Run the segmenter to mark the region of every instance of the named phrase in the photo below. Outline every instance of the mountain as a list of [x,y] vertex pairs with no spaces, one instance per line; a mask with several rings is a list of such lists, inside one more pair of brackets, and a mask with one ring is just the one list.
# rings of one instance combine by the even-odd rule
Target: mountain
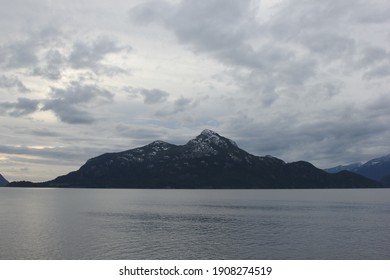
[[0,173],[0,187],[5,186],[9,183]]
[[387,176],[390,176],[390,155],[385,156],[373,159],[363,164],[361,164],[352,168],[349,168],[349,166],[340,166],[332,168],[325,169],[325,171],[332,173],[333,170],[337,170],[337,168],[341,168],[341,170],[348,170],[374,180],[381,181]]
[[385,187],[390,188],[390,175],[385,175],[387,176],[384,176],[381,180],[382,185]]
[[390,155],[389,155],[381,157],[377,158],[376,158],[369,161],[358,168],[355,172],[362,175],[375,180],[379,180],[388,175],[390,175]]
[[340,165],[335,167],[324,169],[326,172],[331,173],[336,173],[342,171],[349,171],[353,172],[363,164],[359,162],[358,163],[354,163],[347,165]]
[[[45,183],[35,184],[35,186],[62,187],[123,188],[275,188],[358,188],[381,187],[380,183],[346,171],[334,174],[330,174],[315,167],[310,163],[302,161],[287,163],[277,158],[270,156],[255,156],[239,148],[235,142],[220,135],[210,130],[204,130],[200,135],[183,145],[175,145],[161,141],[155,141],[145,146],[117,153],[107,153],[89,160],[78,170]],[[10,183],[14,186],[22,186],[22,183]]]

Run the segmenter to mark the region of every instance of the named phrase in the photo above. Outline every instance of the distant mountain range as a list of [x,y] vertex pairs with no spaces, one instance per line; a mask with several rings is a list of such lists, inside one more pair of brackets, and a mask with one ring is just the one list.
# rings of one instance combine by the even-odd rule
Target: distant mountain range
[[331,168],[325,169],[324,170],[330,173],[340,172],[338,171],[346,170],[362,175],[366,177],[377,181],[381,181],[386,187],[390,187],[390,155],[385,156],[373,159],[363,164],[361,163],[356,163],[344,166],[339,166]]
[[0,173],[0,187],[5,186],[9,183]]
[[329,173],[336,173],[342,171],[349,171],[357,173],[354,171],[356,170],[361,166],[364,164],[359,162],[358,163],[354,163],[347,165],[340,165],[338,166],[325,169],[324,170]]
[[276,189],[289,188],[370,188],[381,187],[380,183],[351,172],[343,171],[333,174],[324,171],[307,162],[301,161],[286,164],[283,160],[270,156],[255,156],[239,148],[235,142],[220,135],[210,130],[204,130],[200,135],[183,145],[176,145],[161,141],[155,141],[145,146],[117,153],[107,153],[88,160],[80,169],[50,181],[41,183],[21,182],[13,182],[8,186],[47,187],[117,188],[248,188],[272,188]]

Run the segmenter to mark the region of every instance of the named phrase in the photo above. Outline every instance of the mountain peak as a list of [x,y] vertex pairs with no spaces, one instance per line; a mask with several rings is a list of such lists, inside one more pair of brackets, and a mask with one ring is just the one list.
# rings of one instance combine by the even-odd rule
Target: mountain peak
[[217,133],[209,129],[204,129],[195,139],[190,141],[191,142],[195,142],[199,143],[200,142],[204,142],[210,144],[211,144],[222,147],[227,147],[230,145],[228,144],[238,147],[236,143],[233,141],[220,135]]
[[157,141],[154,141],[147,145],[152,146],[161,146],[172,145],[164,141],[160,140],[155,140]]
[[384,156],[373,159],[365,163],[366,166],[371,166],[379,164],[384,164],[390,161],[390,154],[385,156]]
[[204,129],[201,133],[200,135],[207,136],[219,136],[217,133],[209,129]]

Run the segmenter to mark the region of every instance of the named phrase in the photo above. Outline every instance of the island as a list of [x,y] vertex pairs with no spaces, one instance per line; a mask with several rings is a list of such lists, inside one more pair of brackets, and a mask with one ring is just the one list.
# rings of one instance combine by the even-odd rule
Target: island
[[305,161],[300,161],[288,163],[271,155],[261,156],[255,156],[238,147],[235,142],[211,130],[206,129],[193,139],[182,145],[176,145],[158,140],[145,146],[115,153],[106,153],[90,159],[82,166],[78,170],[46,182],[37,183],[27,182],[13,182],[7,185],[11,187],[48,187],[71,188],[144,188],[205,189],[306,189],[329,188],[379,188],[384,186],[379,182],[348,171],[342,171],[332,174],[324,171]]

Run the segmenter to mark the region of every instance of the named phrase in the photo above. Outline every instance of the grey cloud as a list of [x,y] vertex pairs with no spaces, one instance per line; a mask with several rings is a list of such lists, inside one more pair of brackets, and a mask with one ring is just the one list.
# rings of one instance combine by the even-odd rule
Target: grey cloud
[[165,25],[173,31],[178,39],[184,44],[189,45],[195,53],[204,53],[210,55],[225,64],[235,67],[242,67],[257,71],[263,74],[267,71],[272,71],[269,67],[286,60],[292,55],[290,51],[284,48],[278,48],[276,44],[271,45],[263,44],[259,46],[253,46],[250,41],[256,33],[261,37],[260,28],[255,19],[255,11],[249,0],[239,1],[230,0],[194,1],[183,0],[179,3],[174,13],[165,21]]
[[[306,82],[311,78],[317,76],[317,69],[318,65],[317,61],[309,57],[298,57],[285,55],[285,59],[271,56],[267,57],[265,54],[263,62],[264,68],[245,70],[243,72],[241,68],[232,68],[227,74],[235,80],[236,84],[240,86],[242,91],[251,98],[253,103],[258,101],[264,106],[268,106],[272,104],[283,94],[289,94],[299,87],[303,87],[299,91],[303,92]],[[281,91],[277,88],[289,88],[289,91]]]
[[197,106],[198,102],[192,98],[180,97],[173,102],[172,107],[168,109],[168,108],[156,112],[156,116],[163,117],[172,116],[176,114],[184,112],[193,108]]
[[40,129],[35,129],[26,131],[25,133],[27,134],[31,134],[35,136],[42,137],[57,137],[61,136],[61,134],[57,132],[49,130],[45,128],[38,128]]
[[87,109],[92,105],[97,106],[109,102],[113,99],[113,94],[105,89],[102,89],[96,86],[88,85],[83,85],[73,82],[70,86],[64,89],[58,88],[53,88],[50,94],[52,98],[45,101],[42,110],[46,111],[49,110],[53,111],[61,121],[71,124],[89,124],[95,122],[96,120]]
[[375,1],[361,1],[362,8],[356,16],[356,21],[360,23],[367,24],[373,24],[386,23],[390,21],[389,15],[388,12],[390,9],[390,3],[387,1],[373,0]]
[[321,58],[323,63],[327,64],[333,60],[344,60],[348,59],[354,55],[356,50],[356,43],[349,33],[345,32],[351,22],[351,17],[353,17],[356,10],[355,6],[360,6],[361,0],[356,3],[352,3],[348,1],[320,1],[310,1],[300,2],[298,6],[294,1],[284,1],[277,14],[266,24],[265,29],[268,30],[268,35],[284,42],[297,45],[309,51],[313,55],[317,55],[317,58]]
[[168,2],[159,0],[153,0],[151,1],[147,1],[132,8],[129,12],[129,16],[131,20],[140,24],[147,24],[158,21],[162,19],[167,18],[172,10],[172,6]]
[[[18,24],[21,20],[23,25],[29,24],[30,26],[35,23],[44,21],[46,19],[41,15],[47,15],[50,11],[48,2],[44,1],[33,1],[33,2],[21,0],[16,0],[12,1],[2,1],[2,8],[0,11],[0,15],[1,19],[8,23],[12,21],[13,25],[10,24],[9,28],[13,31],[15,30],[11,28],[15,28],[21,26]],[[7,31],[8,31],[8,26],[6,27]],[[16,18],[19,21],[15,21]]]
[[333,82],[321,83],[315,84],[308,87],[307,88],[307,94],[304,96],[309,100],[314,100],[314,102],[323,101],[333,97],[339,94],[340,94],[341,91],[343,87],[343,83],[339,81],[331,81]]
[[384,49],[377,47],[366,47],[362,52],[362,56],[358,63],[360,66],[364,67],[368,65],[386,60],[390,60],[390,54]]
[[[362,40],[356,40],[357,36],[356,32],[367,32],[365,28],[376,28],[372,25],[368,25],[371,17],[373,23],[383,23],[383,16],[390,6],[386,1],[375,1],[375,3],[359,0],[346,0],[344,1],[309,1],[299,2],[299,6],[295,1],[284,1],[277,13],[265,26],[265,30],[268,30],[268,35],[286,43],[297,45],[309,51],[309,55],[316,55],[316,59],[322,59],[321,64],[326,65],[335,61],[341,62],[343,67],[348,67],[354,61],[356,62],[355,66],[361,67],[365,67],[369,64],[376,63],[378,59],[383,59],[386,51],[376,47],[370,47],[371,41],[370,35]],[[356,23],[364,23],[367,25],[360,25]],[[357,70],[352,68],[348,70]]]
[[[195,54],[205,54],[215,59],[227,67],[224,73],[234,79],[239,88],[248,97],[239,97],[268,108],[275,103],[281,95],[294,94],[300,98],[307,98],[314,102],[328,101],[342,92],[343,86],[331,72],[335,66],[342,71],[361,71],[349,66],[357,61],[364,65],[363,77],[367,79],[386,77],[389,73],[386,50],[370,49],[370,41],[358,36],[355,32],[359,32],[356,22],[367,14],[373,15],[375,12],[366,12],[370,3],[361,0],[331,1],[282,1],[274,8],[272,17],[264,21],[256,19],[254,1],[189,1],[183,0],[163,6],[170,11],[159,13],[162,7],[154,9],[153,2],[147,2],[130,11],[130,15],[142,23],[142,18],[148,23],[154,22],[172,31],[181,44],[187,45]],[[168,115],[174,112],[182,112],[181,108],[187,108],[191,102],[187,101],[188,105],[181,107],[179,102],[170,110],[160,111],[159,115]],[[383,7],[381,0],[379,7]],[[294,106],[291,110],[297,110]]]
[[308,58],[301,58],[297,59],[293,58],[295,59],[287,60],[285,64],[281,63],[274,67],[275,72],[274,77],[276,77],[276,82],[280,85],[289,85],[293,86],[298,85],[303,85],[308,79],[316,74],[316,69],[317,63],[315,60]]
[[25,98],[18,98],[17,102],[4,102],[0,103],[0,112],[6,113],[11,116],[16,117],[24,116],[33,113],[38,109],[39,101]]
[[51,100],[46,102],[42,110],[46,111],[50,110],[54,112],[57,117],[63,122],[71,124],[90,124],[96,121],[87,110],[78,107],[73,104],[66,103],[64,100],[57,99]]
[[197,100],[190,98],[181,97],[174,102],[173,111],[170,113],[174,114],[186,111],[197,106],[198,104]]
[[47,27],[49,28],[44,28],[37,31],[33,31],[29,34],[23,39],[16,40],[2,46],[0,50],[1,55],[3,58],[2,62],[6,68],[32,68],[37,65],[40,61],[40,51],[50,46],[56,46],[60,45],[61,39],[61,32],[53,27]]
[[390,117],[390,113],[388,109],[390,108],[390,95],[388,94],[384,95],[386,96],[380,96],[373,99],[366,105],[366,109],[369,110],[370,115],[372,116],[372,113],[375,113],[377,117],[387,115]]
[[352,56],[355,51],[355,41],[348,37],[329,33],[330,32],[313,32],[315,33],[303,35],[301,39],[302,44],[313,52],[318,54],[325,55],[325,59],[338,59],[347,56]]
[[93,155],[97,154],[99,150],[95,149],[83,148],[71,147],[69,146],[64,148],[62,147],[48,148],[36,149],[26,146],[18,146],[18,147],[7,145],[0,145],[0,153],[4,154],[17,155],[27,155],[36,157],[40,158],[29,159],[23,158],[23,161],[26,162],[31,161],[31,162],[47,164],[58,164],[58,159],[61,159],[62,164],[74,164],[75,160],[80,162],[84,161]]
[[4,56],[3,60],[7,68],[17,68],[30,67],[34,65],[38,62],[38,57],[36,53],[36,46],[30,41],[18,41],[20,42],[15,42],[3,48],[2,52]]
[[249,33],[245,31],[245,27],[249,28],[248,21],[250,21],[253,13],[250,9],[250,1],[246,0],[242,1],[229,1],[223,0],[201,1],[191,1],[185,0],[180,2],[175,14],[165,23],[174,29],[178,38],[185,43],[190,43],[198,51],[210,51],[233,47],[242,42]]
[[[97,71],[104,69],[103,65],[101,63],[105,56],[109,54],[116,53],[125,50],[129,51],[131,47],[126,47],[128,48],[118,46],[116,42],[104,37],[102,37],[93,42],[87,43],[79,41],[73,44],[72,50],[70,54],[68,59],[71,66],[76,69],[80,69],[87,68],[91,69],[96,72]],[[108,70],[111,71],[112,67]]]
[[148,140],[152,141],[160,139],[162,139],[163,131],[161,128],[157,127],[156,128],[150,127],[142,127],[138,125],[119,124],[115,128],[116,133],[121,136],[126,138],[135,139],[139,141],[148,141]]
[[147,104],[153,104],[160,103],[164,101],[166,101],[169,96],[169,93],[166,92],[158,89],[153,89],[149,90],[145,89],[142,89],[140,93],[144,98],[144,102]]
[[49,27],[30,32],[24,39],[14,40],[0,47],[0,64],[7,69],[25,68],[34,75],[38,75],[51,80],[59,80],[62,76],[64,69],[70,66],[75,69],[89,69],[99,74],[114,75],[120,73],[127,73],[127,71],[113,65],[104,65],[103,60],[107,55],[124,51],[131,52],[131,46],[119,46],[115,41],[105,37],[100,37],[91,41],[82,41],[78,40],[71,45],[72,41],[62,31],[55,28]]
[[18,92],[22,93],[26,93],[31,91],[15,76],[8,77],[4,75],[1,76],[0,77],[0,88],[5,88],[7,89],[16,88]]
[[[384,137],[387,138],[389,133],[385,125],[379,122],[377,118],[371,118],[366,120],[356,119],[350,119],[346,118],[343,122],[325,121],[317,121],[305,127],[302,127],[302,132],[309,136],[301,140],[304,145],[298,146],[301,151],[302,157],[311,160],[319,161],[323,160],[327,162],[343,162],[348,158],[353,161],[360,160],[364,150],[370,147],[377,154],[387,153],[379,143],[383,141],[379,140]],[[317,136],[322,136],[320,139],[316,140]],[[308,149],[302,149],[306,145]]]
[[102,89],[97,86],[93,85],[83,85],[77,82],[72,82],[68,87],[64,89],[60,88],[52,88],[50,95],[56,99],[65,101],[70,104],[77,104],[86,103],[93,100],[101,99],[107,101],[113,99],[113,94],[106,90]]
[[136,96],[141,96],[143,99],[145,104],[159,104],[166,101],[170,95],[168,92],[158,89],[151,89],[139,88],[125,87],[124,90],[129,93]]
[[61,68],[62,68],[66,60],[64,56],[56,49],[50,49],[46,54],[43,61],[45,61],[45,65],[43,66],[38,66],[34,68],[33,73],[34,74],[43,76],[51,80],[58,80],[61,78],[62,74]]
[[349,0],[345,1],[300,1],[298,5],[296,1],[290,0],[292,1],[283,1],[279,7],[278,12],[273,17],[267,25],[267,28],[271,30],[272,34],[281,39],[293,39],[298,38],[303,34],[327,31],[328,30],[336,30],[350,20],[351,15],[356,8],[354,6],[359,6],[362,1]]
[[[362,155],[367,148],[375,149],[376,154],[386,153],[380,143],[390,135],[386,122],[390,121],[390,114],[376,114],[368,115],[364,112],[370,108],[350,108],[340,107],[328,112],[328,119],[318,118],[312,115],[305,119],[301,116],[295,116],[289,112],[283,112],[275,115],[271,120],[263,121],[248,116],[244,114],[236,116],[227,122],[224,129],[233,133],[239,145],[255,154],[262,155],[270,154],[289,161],[294,161],[300,159],[310,161],[325,168],[328,163],[342,162],[348,159],[352,161],[357,160],[362,160]],[[365,119],[355,117],[365,113]],[[339,115],[344,115],[341,122]],[[381,119],[387,121],[377,121]]]
[[[62,134],[58,132],[54,129],[52,128],[44,127],[18,126],[11,122],[9,123],[3,127],[3,131],[4,135],[10,135],[12,131],[13,135],[15,135],[20,136],[28,142],[31,140],[25,136],[34,136],[34,139],[40,139],[36,142],[41,142],[43,138],[39,137],[44,137],[44,138],[49,137],[58,138],[62,136]],[[56,128],[58,128],[58,125],[55,125]],[[36,135],[38,138],[35,138]]]
[[363,78],[368,80],[373,79],[384,78],[390,76],[390,53],[385,50],[385,49],[377,47],[367,47],[361,51],[360,57],[354,65],[364,70]]
[[[269,78],[274,79],[276,83],[293,84],[301,84],[316,74],[316,62],[297,54],[288,46],[276,43],[256,20],[256,9],[253,1],[216,0],[208,1],[193,1],[183,0],[176,5],[172,5],[170,13],[161,16],[156,12],[149,12],[154,9],[150,2],[140,6],[148,11],[149,16],[155,16],[157,21],[162,21],[163,25],[174,32],[179,41],[183,44],[187,45],[196,53],[203,53],[211,56],[226,65],[233,68],[232,73],[241,73],[231,77],[235,78],[242,76],[237,82],[251,92],[259,92],[265,83],[269,83]],[[137,13],[140,18],[144,11],[137,6],[137,10],[131,10],[131,14]]]
[[189,107],[192,103],[192,99],[183,97],[179,98],[180,99],[175,100],[174,105],[174,113],[182,111]]
[[[243,26],[248,27],[247,20],[252,13],[249,8],[250,1],[246,0],[242,1],[224,1],[220,0],[204,1],[189,1],[185,0],[176,5],[171,5],[164,1],[159,1],[160,5],[155,5],[155,1],[146,2],[130,10],[130,17],[141,20],[146,17],[150,22],[162,20],[165,25],[173,30],[181,42],[191,45],[196,51],[207,52],[220,51],[222,50],[241,46],[243,40],[249,33],[244,30]],[[160,13],[162,5],[164,10],[168,10],[168,6],[170,12]]]
[[381,65],[374,68],[366,72],[363,76],[363,78],[367,79],[384,78],[390,76],[390,66],[387,62],[386,64]]
[[[352,71],[357,71],[350,67],[351,62],[356,61],[362,52],[361,44],[348,29],[353,23],[365,13],[366,1],[324,1],[320,3],[316,1],[308,1],[300,2],[298,6],[295,1],[285,1],[280,3],[276,14],[266,22],[261,23],[256,18],[256,8],[253,1],[225,1],[221,0],[205,1],[195,1],[183,0],[175,4],[163,4],[164,8],[170,11],[163,14],[158,13],[161,7],[154,9],[153,2],[147,2],[130,11],[131,15],[139,21],[144,17],[149,22],[155,22],[159,23],[172,31],[180,42],[190,47],[194,52],[208,55],[231,68],[230,72],[238,85],[249,94],[258,94],[264,105],[270,105],[278,98],[277,87],[289,87],[306,86],[307,82],[317,77],[329,65],[334,62],[341,63],[340,66]],[[387,62],[365,70],[363,78],[368,79],[388,77],[389,73]],[[371,52],[367,56],[384,55],[379,52],[375,53]]]
[[4,45],[0,51],[1,56],[3,56],[2,66],[6,69],[12,69],[17,68],[26,69],[29,74],[42,76],[51,80],[59,80],[61,77],[63,69],[66,65],[66,60],[60,50],[67,46],[66,45],[62,31],[52,27],[48,27],[35,31],[31,31],[24,39],[16,40]]

